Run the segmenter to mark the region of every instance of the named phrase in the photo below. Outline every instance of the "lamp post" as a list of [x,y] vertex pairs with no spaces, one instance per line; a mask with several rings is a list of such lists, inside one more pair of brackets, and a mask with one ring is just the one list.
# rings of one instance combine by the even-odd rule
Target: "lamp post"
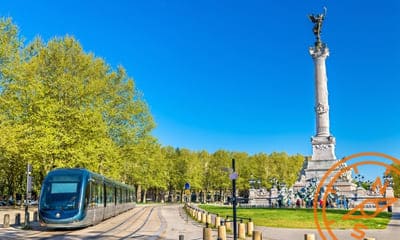
[[274,191],[278,182],[278,180],[274,177],[270,179],[270,181],[271,185],[272,185],[270,190],[269,193],[269,206],[272,208],[273,207],[272,202],[272,191],[274,188]]
[[232,159],[232,173],[230,174],[230,178],[232,181],[232,197],[233,215],[233,236],[234,240],[237,240],[237,213],[236,209],[237,205],[236,190],[236,180],[238,177],[238,175],[235,170],[235,159]]
[[383,176],[384,182],[384,184],[388,186],[388,187],[392,187],[393,185],[393,177],[390,175],[385,175]]
[[357,187],[360,187],[362,182],[363,182],[364,176],[360,175],[362,174],[357,174],[355,177],[357,183]]
[[255,181],[252,177],[249,181],[250,187],[250,189],[254,189],[255,187],[254,188],[255,182]]
[[[394,196],[393,187],[392,189],[393,183],[393,177],[389,174],[388,174],[383,177],[384,179],[385,193],[384,197],[387,199],[395,197]],[[388,212],[392,212],[392,205],[388,205],[387,208],[388,208]]]
[[257,179],[258,189],[261,189],[261,180],[259,179]]

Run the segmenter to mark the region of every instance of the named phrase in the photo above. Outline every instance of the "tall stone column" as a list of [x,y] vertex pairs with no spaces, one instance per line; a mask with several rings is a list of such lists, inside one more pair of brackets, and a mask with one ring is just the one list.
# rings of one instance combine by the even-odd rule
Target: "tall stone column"
[[[325,9],[325,13],[309,15],[309,19],[314,23],[313,32],[316,38],[314,46],[309,48],[309,52],[314,62],[315,99],[316,134],[311,138],[312,148],[312,155],[311,159],[307,158],[301,172],[298,180],[293,187],[294,191],[299,191],[310,184],[310,182],[319,182],[322,178],[333,165],[338,162],[335,153],[335,146],[336,142],[334,137],[330,134],[329,110],[328,97],[328,90],[326,66],[325,62],[329,54],[329,50],[325,43],[323,43],[320,36],[323,22],[326,14],[326,7]],[[350,174],[344,174],[338,179],[336,181],[334,186],[343,194],[351,198],[355,186],[351,181],[351,171]],[[338,173],[340,169],[338,168],[330,172],[328,179],[325,183],[329,182],[331,177]],[[345,164],[340,167],[345,167]]]
[[328,47],[320,42],[317,42],[314,47],[310,47],[309,52],[313,59],[314,63],[315,75],[314,74],[315,82],[315,104],[316,126],[316,135],[312,138],[313,154],[311,160],[331,160],[336,159],[335,152],[335,139],[330,133],[329,113],[328,94],[326,67],[325,60],[329,55],[329,51]]

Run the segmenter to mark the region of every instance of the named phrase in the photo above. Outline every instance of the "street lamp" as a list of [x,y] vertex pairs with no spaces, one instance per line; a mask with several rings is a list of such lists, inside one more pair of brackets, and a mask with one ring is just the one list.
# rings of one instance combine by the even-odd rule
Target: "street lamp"
[[273,189],[274,188],[275,188],[278,182],[278,181],[274,176],[270,181]]
[[357,183],[357,187],[360,187],[362,182],[363,182],[364,176],[360,175],[362,174],[357,174],[355,177]]
[[384,184],[388,186],[388,187],[392,187],[393,185],[393,177],[390,175],[385,175],[383,176],[384,182]]
[[254,185],[256,181],[252,178],[249,180],[250,188],[250,189],[254,189],[255,188]]
[[257,179],[258,189],[261,189],[261,180],[259,179]]

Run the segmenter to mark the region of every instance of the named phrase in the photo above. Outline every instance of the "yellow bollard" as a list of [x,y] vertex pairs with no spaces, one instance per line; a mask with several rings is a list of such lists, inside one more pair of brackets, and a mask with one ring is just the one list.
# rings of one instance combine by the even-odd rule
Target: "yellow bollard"
[[226,227],[224,226],[219,226],[218,229],[218,239],[222,240],[226,240]]
[[203,240],[212,240],[212,233],[211,228],[209,228],[205,227],[204,229],[203,227]]
[[248,221],[250,222],[247,222],[247,231],[246,231],[249,236],[252,236],[254,229],[254,223],[252,221]]
[[305,234],[305,238],[303,239],[308,240],[315,240],[315,235],[313,234]]
[[245,229],[245,224],[243,223],[239,223],[238,226],[238,238],[240,239],[244,239],[246,238]]
[[207,213],[203,212],[201,215],[201,222],[205,224],[207,220]]
[[219,225],[220,227],[220,223],[221,219],[218,215],[215,217],[215,224],[214,224],[217,229]]
[[253,231],[252,234],[252,240],[262,240],[262,233],[259,231]]
[[212,224],[212,218],[211,214],[207,214],[207,218],[206,223],[210,225]]
[[226,231],[231,231],[232,229],[232,223],[230,222],[225,222]]

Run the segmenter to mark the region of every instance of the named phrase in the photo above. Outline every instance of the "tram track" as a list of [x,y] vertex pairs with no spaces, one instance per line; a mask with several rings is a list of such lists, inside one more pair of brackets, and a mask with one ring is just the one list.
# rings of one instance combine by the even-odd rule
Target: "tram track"
[[45,240],[92,240],[96,239],[105,240],[129,239],[140,240],[156,240],[165,239],[168,223],[164,215],[165,207],[161,205],[154,205],[152,206],[138,206],[130,210],[119,215],[106,220],[96,225],[80,229],[71,230],[67,229],[63,230],[50,230],[40,226],[36,223],[32,225],[32,230],[10,229],[6,235],[5,235],[0,232],[0,239],[22,239]]
[[[99,239],[103,237],[101,236],[109,236],[113,235],[113,233],[119,234],[122,232],[128,231],[127,229],[131,228],[133,224],[137,223],[141,219],[145,216],[147,215],[147,217],[151,215],[151,211],[152,212],[154,207],[143,207],[138,210],[138,211],[131,215],[126,218],[116,220],[120,223],[112,224],[111,223],[112,227],[110,229],[106,230],[102,229],[102,233],[92,236],[83,238],[86,239]],[[115,219],[110,219],[111,222]],[[98,226],[101,227],[101,225]]]
[[[60,230],[51,230],[41,227],[36,227],[31,231],[25,233],[23,239],[45,240],[50,239],[55,240],[59,239],[66,240],[85,239],[89,240],[94,239],[121,239],[138,231],[147,223],[142,220],[144,219],[148,219],[153,211],[154,207],[146,206],[148,207],[137,207],[121,214],[103,221],[96,225],[80,229],[70,230],[66,231]],[[121,236],[121,233],[127,233],[125,234]],[[16,240],[21,238],[12,238]],[[132,227],[134,228],[132,232]]]

